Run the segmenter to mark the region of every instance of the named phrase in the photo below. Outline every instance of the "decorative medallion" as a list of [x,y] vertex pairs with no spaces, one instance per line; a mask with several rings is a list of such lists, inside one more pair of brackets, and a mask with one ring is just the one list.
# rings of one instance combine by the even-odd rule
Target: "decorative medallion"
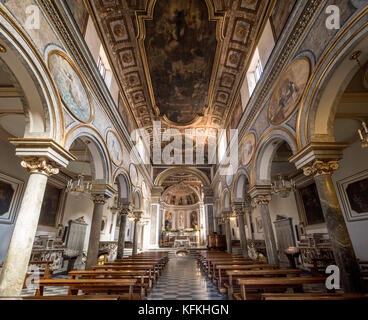
[[106,141],[111,159],[116,166],[120,166],[122,164],[123,160],[123,156],[122,147],[119,139],[116,133],[115,132],[110,130],[109,132],[108,130],[106,137]]
[[81,75],[70,59],[61,51],[53,51],[49,54],[48,61],[48,66],[58,89],[61,97],[64,104],[72,115],[81,122],[88,123],[93,119],[93,110],[91,102],[91,98],[88,92],[84,81]]
[[250,133],[243,139],[241,144],[240,147],[240,151],[241,163],[243,166],[247,166],[250,162],[253,156],[255,148],[256,138],[254,134]]
[[268,117],[270,122],[275,125],[278,125],[285,121],[294,111],[298,105],[305,89],[309,78],[311,69],[310,60],[306,56],[295,60],[280,77],[271,98],[268,113]]
[[131,163],[129,167],[129,172],[131,181],[133,185],[137,186],[138,182],[138,174],[135,164]]

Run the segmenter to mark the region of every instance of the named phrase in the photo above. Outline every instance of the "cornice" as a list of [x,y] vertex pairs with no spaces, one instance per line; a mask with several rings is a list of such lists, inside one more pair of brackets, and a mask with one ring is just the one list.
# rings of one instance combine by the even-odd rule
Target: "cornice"
[[[129,153],[134,146],[126,126],[118,112],[118,109],[113,100],[110,93],[101,77],[99,76],[99,72],[87,46],[68,10],[64,0],[59,1],[43,0],[39,0],[39,2],[46,12],[52,23],[59,33],[60,39],[65,45],[74,59],[78,66],[86,71],[85,74],[97,97],[100,105],[106,115],[110,120],[115,129],[119,134]],[[141,165],[139,169],[148,183],[150,187],[153,185],[151,177],[146,167]]]
[[296,50],[303,41],[303,36],[307,29],[314,21],[314,17],[318,11],[319,7],[323,4],[322,0],[307,0],[305,1],[298,1],[296,5],[300,8],[304,6],[298,18],[299,19],[294,19],[294,24],[288,28],[292,31],[283,39],[279,39],[270,57],[261,79],[251,97],[240,121],[239,128],[239,141],[245,135],[250,128],[264,105],[264,103],[272,91],[272,89],[279,75],[286,66],[288,62],[292,57]]

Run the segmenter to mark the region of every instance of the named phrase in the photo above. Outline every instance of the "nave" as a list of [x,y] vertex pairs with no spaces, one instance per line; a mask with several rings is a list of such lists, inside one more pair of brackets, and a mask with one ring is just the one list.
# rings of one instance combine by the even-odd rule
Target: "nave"
[[0,299],[54,299],[69,300],[117,299],[124,300],[167,299],[348,299],[365,298],[368,288],[368,3],[362,0],[325,1],[321,0],[77,0],[0,0]]

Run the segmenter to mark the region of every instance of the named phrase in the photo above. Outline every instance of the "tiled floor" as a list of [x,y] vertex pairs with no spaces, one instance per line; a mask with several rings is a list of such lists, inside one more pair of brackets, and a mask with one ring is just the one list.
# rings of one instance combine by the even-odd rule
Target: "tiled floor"
[[197,265],[195,258],[193,256],[179,257],[170,254],[170,259],[166,268],[148,296],[147,300],[224,300],[225,296],[221,295],[216,288],[206,277]]

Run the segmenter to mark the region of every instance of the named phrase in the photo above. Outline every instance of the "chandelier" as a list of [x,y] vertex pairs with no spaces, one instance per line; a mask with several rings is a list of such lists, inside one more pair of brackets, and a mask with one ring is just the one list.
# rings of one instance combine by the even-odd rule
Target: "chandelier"
[[[86,194],[90,193],[92,189],[92,183],[88,182],[85,182],[85,178],[83,173],[83,169],[82,167],[82,171],[78,176],[76,180],[72,179],[68,181],[66,191],[71,194],[79,196],[79,195]],[[87,157],[87,152],[89,141],[85,141],[86,145],[87,145],[85,150],[84,159],[88,158]]]
[[362,129],[358,129],[359,136],[361,141],[361,144],[362,148],[367,148],[368,146],[368,128],[366,122],[362,121],[362,123],[363,131]]
[[272,191],[273,193],[281,196],[281,198],[287,198],[292,190],[295,190],[295,182],[291,180],[287,180],[283,177],[281,173],[277,175],[277,179],[273,181],[271,185],[272,187]]

